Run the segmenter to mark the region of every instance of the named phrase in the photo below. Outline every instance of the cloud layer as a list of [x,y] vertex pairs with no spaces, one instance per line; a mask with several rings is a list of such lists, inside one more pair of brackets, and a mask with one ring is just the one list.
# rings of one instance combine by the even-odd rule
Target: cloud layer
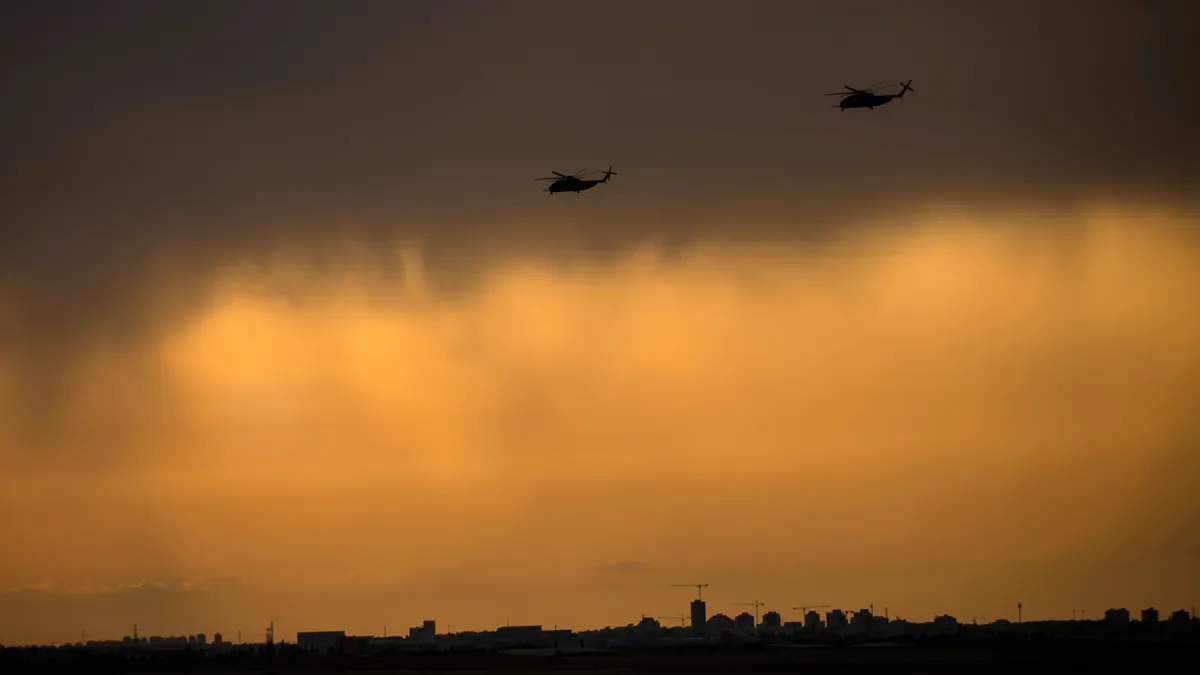
[[[397,252],[399,278],[353,256],[324,271],[286,257],[227,268],[210,289],[211,302],[148,343],[94,342],[73,367],[51,427],[21,425],[24,388],[11,376],[0,379],[3,536],[23,553],[0,562],[0,582],[10,587],[42,583],[65,590],[150,580],[236,578],[255,589],[245,610],[300,617],[325,609],[347,625],[388,617],[364,589],[353,603],[320,588],[389,588],[409,609],[479,627],[502,622],[515,602],[531,621],[606,623],[683,606],[666,585],[704,576],[731,594],[822,596],[821,601],[888,604],[898,612],[1000,612],[1020,593],[1042,605],[1172,603],[1195,588],[1186,570],[1198,529],[1195,405],[1200,401],[1200,253],[1192,214],[1097,210],[1071,221],[1018,215],[982,222],[948,211],[823,247],[700,246],[668,257],[648,246],[613,263],[564,263],[532,257],[492,271],[473,296],[450,300],[428,290],[413,250]],[[200,623],[197,615],[164,618],[163,633]],[[1056,572],[1079,565],[1096,577],[1066,583]]]

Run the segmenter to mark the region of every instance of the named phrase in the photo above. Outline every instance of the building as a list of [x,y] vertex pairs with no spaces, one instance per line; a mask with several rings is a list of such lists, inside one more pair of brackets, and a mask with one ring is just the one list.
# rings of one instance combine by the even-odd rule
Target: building
[[763,614],[761,625],[766,628],[780,628],[782,625],[782,619],[780,614],[776,611],[769,611]]
[[436,622],[432,620],[424,620],[421,626],[414,627],[410,627],[408,633],[409,640],[415,643],[426,645],[436,643]]
[[1106,623],[1117,625],[1123,625],[1128,623],[1130,619],[1130,614],[1128,610],[1124,608],[1117,609],[1109,609],[1105,611],[1104,619]]
[[848,623],[844,612],[838,608],[826,613],[826,624],[829,630],[834,631],[842,631],[847,627]]
[[958,632],[959,624],[956,618],[950,615],[941,615],[935,617],[933,624],[933,629],[936,634],[952,634]]
[[1142,610],[1141,615],[1141,623],[1158,623],[1159,619],[1159,611],[1152,607]]
[[691,602],[691,627],[696,635],[704,635],[706,631],[707,616],[706,611],[706,604],[701,600],[698,599]]
[[224,643],[223,639],[223,635],[219,632],[214,634],[213,641],[214,646],[220,646]]
[[526,645],[532,646],[541,642],[543,637],[542,625],[527,625],[525,626],[508,626],[500,627],[495,630],[496,637],[502,644],[511,646]]
[[722,613],[716,613],[708,620],[707,625],[708,632],[713,635],[719,636],[732,631],[735,625],[733,619]]
[[819,630],[823,627],[823,623],[818,612],[814,610],[809,610],[804,616],[804,629],[810,631],[815,631]]
[[755,617],[748,612],[742,612],[734,617],[735,629],[740,632],[749,632],[754,630],[755,626]]
[[1191,617],[1189,611],[1184,609],[1180,609],[1173,612],[1170,617],[1170,621],[1186,623],[1190,621]]
[[345,631],[317,631],[313,632],[297,632],[297,645],[302,650],[315,652],[321,654],[332,654],[340,648],[346,639]]
[[870,631],[872,623],[872,613],[867,609],[861,609],[852,615],[850,622],[850,626],[853,632],[858,633],[866,633]]

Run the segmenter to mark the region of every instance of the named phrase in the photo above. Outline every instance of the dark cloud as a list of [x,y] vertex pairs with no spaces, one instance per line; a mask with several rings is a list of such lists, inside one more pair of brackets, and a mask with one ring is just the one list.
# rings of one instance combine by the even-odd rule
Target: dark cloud
[[[0,283],[10,299],[0,340],[22,345],[39,375],[65,358],[63,347],[97,335],[132,340],[189,309],[217,266],[283,248],[327,264],[330,243],[345,238],[368,242],[418,241],[427,249],[428,271],[443,284],[465,281],[482,257],[520,250],[597,256],[649,238],[671,244],[699,238],[797,237],[908,203],[956,201],[976,205],[1067,203],[1095,196],[1177,196],[1196,183],[1195,89],[1186,86],[1197,60],[1186,34],[1199,14],[1195,2],[1027,1],[996,3],[839,1],[826,3],[610,2],[570,6],[533,2],[510,5],[462,1],[358,2],[351,8],[316,2],[106,3],[67,2],[7,3],[4,7],[2,76],[10,104],[0,111],[0,191],[5,207]],[[913,78],[916,96],[872,113],[839,113],[820,95],[843,86]],[[621,173],[613,186],[582,196],[546,197],[530,179],[542,173],[613,162]]]

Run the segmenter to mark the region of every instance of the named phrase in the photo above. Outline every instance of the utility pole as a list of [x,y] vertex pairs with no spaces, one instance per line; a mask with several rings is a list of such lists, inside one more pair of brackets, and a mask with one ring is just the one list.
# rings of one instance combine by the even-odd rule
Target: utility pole
[[1023,622],[1022,617],[1023,606],[1020,602],[1017,604],[1018,610],[1018,623],[1020,624]]

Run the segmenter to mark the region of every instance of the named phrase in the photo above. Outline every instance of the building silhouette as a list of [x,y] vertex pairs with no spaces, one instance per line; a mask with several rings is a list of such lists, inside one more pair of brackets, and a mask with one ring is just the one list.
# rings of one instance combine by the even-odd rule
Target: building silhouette
[[706,632],[707,615],[706,614],[706,605],[704,601],[698,599],[691,602],[691,627],[696,635],[704,635]]
[[707,622],[708,633],[719,636],[733,631],[735,625],[733,619],[722,613],[716,613]]
[[1141,622],[1145,624],[1155,624],[1159,622],[1159,613],[1157,609],[1151,607],[1141,611]]
[[776,611],[769,611],[763,614],[761,624],[763,627],[770,628],[780,628],[782,625],[782,616]]
[[819,630],[824,626],[819,613],[814,610],[809,610],[804,616],[804,629],[810,631],[815,631]]
[[835,632],[842,631],[847,627],[848,623],[844,612],[839,609],[835,609],[826,613],[826,625],[828,629]]
[[409,627],[408,636],[410,640],[417,644],[428,645],[435,643],[436,639],[436,622],[432,620],[424,620],[421,626],[413,627]]

